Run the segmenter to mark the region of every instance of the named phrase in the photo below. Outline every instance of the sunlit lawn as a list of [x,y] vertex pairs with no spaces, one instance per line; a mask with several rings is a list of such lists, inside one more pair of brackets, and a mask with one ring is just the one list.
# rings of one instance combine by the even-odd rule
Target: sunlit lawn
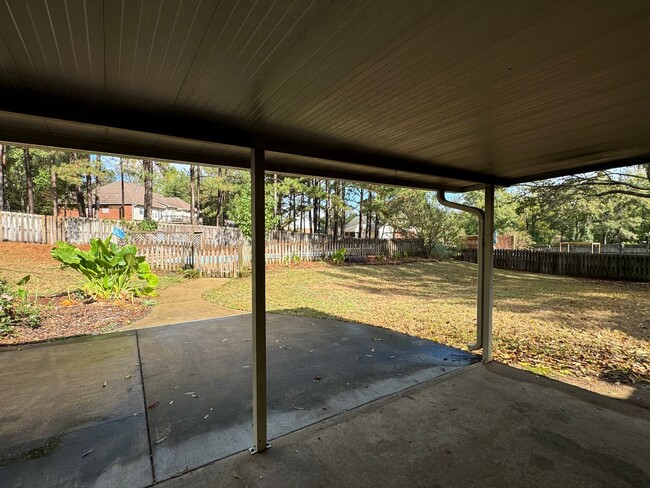
[[[556,276],[496,270],[495,276],[494,353],[496,359],[509,363],[515,363],[542,374],[599,377],[611,382],[634,383],[650,381],[650,286],[646,284],[577,279]],[[275,267],[267,271],[267,303],[269,312],[324,318],[332,318],[380,326],[460,347],[475,338],[476,292],[476,267],[472,264],[456,262],[416,262],[411,264],[371,266],[337,266],[321,263],[296,267]],[[242,277],[210,292],[206,298],[222,306],[242,310],[250,310],[251,279]]]

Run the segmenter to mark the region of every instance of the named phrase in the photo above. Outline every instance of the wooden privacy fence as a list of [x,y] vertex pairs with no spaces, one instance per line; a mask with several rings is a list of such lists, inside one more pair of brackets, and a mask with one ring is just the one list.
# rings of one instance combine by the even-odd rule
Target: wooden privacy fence
[[[251,265],[251,246],[239,229],[235,228],[184,224],[159,223],[156,231],[145,232],[137,231],[127,231],[122,243],[131,243],[137,245],[139,254],[144,256],[154,269],[165,271],[177,271],[190,268],[198,270],[202,276],[221,277],[235,277]],[[346,258],[352,262],[366,262],[369,256],[403,257],[422,255],[423,248],[421,240],[385,240],[346,238],[335,239],[323,234],[306,234],[281,231],[270,231],[266,243],[266,263],[288,263],[296,260],[309,261],[331,258],[333,254],[342,248],[346,248]],[[53,244],[60,240],[73,244],[87,244],[91,238],[105,238],[111,236],[115,226],[120,226],[120,222],[98,219],[71,217],[58,217],[0,211],[0,234],[3,240],[28,243]]]
[[106,238],[111,235],[115,222],[97,219],[73,217],[58,217],[12,212],[0,212],[0,234],[3,241],[21,242],[43,244],[53,244],[60,240],[73,244],[87,244],[92,237]]
[[383,256],[394,257],[421,256],[423,252],[422,241],[417,239],[401,240],[370,239],[350,238],[336,238],[323,234],[307,234],[278,231],[270,231],[266,245],[266,263],[281,263],[296,259],[307,261],[311,261],[331,258],[333,254],[343,248],[346,248],[346,260],[353,262],[362,262],[367,260],[368,256]]
[[[495,268],[549,274],[602,279],[612,279],[626,281],[650,281],[650,255],[620,254],[600,254],[570,253],[506,250],[494,250],[494,264]],[[460,252],[458,258],[463,261],[477,263],[477,249],[466,249]]]
[[[59,240],[74,244],[87,244],[91,238],[100,238],[104,239],[112,234],[114,226],[121,226],[120,222],[101,219],[74,217],[57,217],[24,213],[8,212],[2,211],[0,215],[0,237],[4,241],[46,244],[54,244]],[[158,230],[168,235],[201,232],[205,245],[220,246],[230,246],[237,245],[243,238],[241,231],[236,228],[185,224],[158,223]]]
[[[204,241],[200,233],[189,234],[172,234],[157,232],[150,233],[130,233],[124,241],[133,243],[154,269],[166,271],[179,271],[185,269],[196,269],[201,276],[216,277],[236,277],[251,266],[251,244],[243,239],[237,245],[214,246]],[[324,236],[302,235],[289,236],[284,235],[282,239],[271,239],[266,241],[265,249],[266,263],[290,263],[296,260],[305,261],[314,261],[330,258],[332,254],[342,248],[346,248],[346,257],[353,262],[367,261],[368,256],[416,256],[422,254],[422,243],[416,240],[378,240],[347,238],[339,240]]]

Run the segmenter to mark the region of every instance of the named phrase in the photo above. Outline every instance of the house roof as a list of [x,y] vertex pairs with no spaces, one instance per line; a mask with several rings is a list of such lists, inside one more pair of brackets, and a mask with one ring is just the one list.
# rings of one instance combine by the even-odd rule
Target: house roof
[[68,2],[51,9],[46,2],[0,2],[0,140],[114,154],[250,168],[250,147],[261,142],[267,150],[266,161],[268,171],[423,187],[464,190],[485,184],[505,185],[588,170],[648,162],[650,151],[650,1],[605,2],[552,0],[539,2],[458,0],[451,2],[400,0],[381,2],[254,2],[175,0],[153,4],[142,0],[123,2]]
[[[98,188],[98,194],[100,205],[122,204],[121,182],[117,181],[102,186]],[[185,210],[190,210],[190,204],[177,197],[166,197],[154,192],[152,202],[153,208],[163,209],[170,208]],[[124,198],[125,204],[144,206],[144,187],[140,185],[130,182],[124,182]]]
[[[344,232],[358,232],[359,228],[359,217],[355,216],[346,224],[344,228]],[[375,219],[373,218],[370,223],[370,228],[373,232],[375,228]],[[362,229],[366,230],[367,224],[365,217],[362,221]],[[384,226],[384,224],[380,223],[380,228]]]

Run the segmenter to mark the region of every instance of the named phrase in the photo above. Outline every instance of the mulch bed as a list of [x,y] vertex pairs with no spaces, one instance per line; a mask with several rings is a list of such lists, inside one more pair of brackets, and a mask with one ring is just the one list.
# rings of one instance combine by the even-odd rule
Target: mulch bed
[[97,301],[89,303],[66,297],[56,297],[39,299],[40,308],[41,324],[37,329],[26,326],[15,327],[14,333],[10,336],[0,337],[0,345],[14,345],[47,341],[67,337],[113,331],[143,317],[149,312],[150,308],[137,299],[133,302],[127,301]]

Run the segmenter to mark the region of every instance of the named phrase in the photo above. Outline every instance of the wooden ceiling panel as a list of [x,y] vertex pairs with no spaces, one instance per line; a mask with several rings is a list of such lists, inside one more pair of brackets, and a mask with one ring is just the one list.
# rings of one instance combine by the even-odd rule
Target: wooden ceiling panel
[[157,157],[199,158],[201,163],[225,160],[237,166],[247,165],[247,148],[260,139],[273,154],[273,164],[281,169],[351,177],[465,189],[479,183],[507,184],[532,178],[642,160],[650,151],[650,2],[637,0],[623,2],[482,0],[431,1],[255,0],[55,0],[41,1],[5,0],[0,7],[0,138],[23,142],[55,144]]

